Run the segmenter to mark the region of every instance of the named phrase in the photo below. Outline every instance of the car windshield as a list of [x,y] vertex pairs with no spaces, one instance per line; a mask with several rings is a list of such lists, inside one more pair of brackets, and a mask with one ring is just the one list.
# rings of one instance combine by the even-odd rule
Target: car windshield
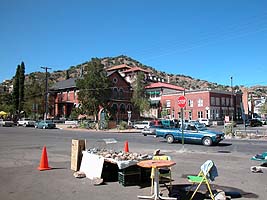
[[207,130],[206,126],[204,124],[200,123],[195,123],[196,128],[201,131],[206,130]]

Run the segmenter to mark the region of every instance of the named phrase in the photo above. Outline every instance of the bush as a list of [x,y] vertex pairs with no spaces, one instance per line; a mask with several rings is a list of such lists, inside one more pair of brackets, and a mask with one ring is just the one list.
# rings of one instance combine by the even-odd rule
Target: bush
[[235,125],[234,123],[230,123],[224,126],[224,131],[225,135],[234,135],[234,133],[233,129]]
[[123,130],[127,129],[128,124],[126,123],[128,122],[122,121],[121,121],[119,125],[119,130]]

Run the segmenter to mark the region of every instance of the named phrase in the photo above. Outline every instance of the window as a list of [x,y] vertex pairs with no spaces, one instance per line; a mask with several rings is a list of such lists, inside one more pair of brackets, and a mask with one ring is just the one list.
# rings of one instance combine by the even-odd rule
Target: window
[[117,88],[113,88],[113,96],[114,98],[118,98],[118,89]]
[[67,91],[67,102],[69,99],[69,91]]
[[118,80],[115,76],[113,79],[113,83],[117,83]]
[[226,99],[227,98],[223,97],[221,99],[221,105],[224,106],[226,105]]
[[188,100],[188,105],[189,107],[193,107],[193,100]]
[[211,105],[213,105],[214,107],[215,103],[215,97],[211,97]]
[[171,107],[171,103],[170,100],[166,100],[166,107],[169,108]]
[[120,88],[119,93],[119,97],[122,98],[123,96],[123,90],[124,89]]
[[176,116],[173,115],[175,115],[175,111],[173,109],[172,111],[171,117],[172,119]]
[[209,110],[206,110],[206,118],[209,119]]
[[198,99],[198,107],[202,107],[203,105],[203,99]]
[[192,111],[189,111],[189,120],[192,120]]
[[125,106],[126,105],[122,104],[120,106],[120,113],[125,114],[126,113]]
[[226,98],[226,106],[229,106],[230,104],[230,99],[228,98]]
[[76,99],[77,92],[76,94],[76,92],[78,91],[74,90],[73,92],[74,98],[75,101]]
[[220,106],[220,98],[218,97],[216,97],[216,106]]
[[203,112],[202,111],[198,111],[198,118],[203,118]]
[[118,108],[117,104],[113,104],[111,108],[112,113],[117,113],[118,109]]
[[127,111],[132,111],[132,106],[133,105],[129,104],[127,106]]

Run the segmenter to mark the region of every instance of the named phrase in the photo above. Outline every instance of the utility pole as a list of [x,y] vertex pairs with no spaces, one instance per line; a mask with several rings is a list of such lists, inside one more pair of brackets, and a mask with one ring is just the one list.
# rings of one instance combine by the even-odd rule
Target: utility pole
[[[231,107],[234,107],[233,102],[233,77],[232,76],[230,77],[231,83]],[[233,114],[234,114],[232,110],[231,114],[231,118],[233,122]]]
[[48,112],[48,75],[47,70],[52,68],[44,67],[40,67],[43,69],[45,69],[46,76],[45,83],[46,84],[45,87],[45,108],[44,121],[46,121]]
[[233,96],[233,77],[232,76],[230,77],[231,83],[231,107],[232,109],[233,107],[233,111],[231,108],[231,129],[232,129],[231,132],[232,136],[233,134],[233,130],[234,122],[233,124],[234,110]]

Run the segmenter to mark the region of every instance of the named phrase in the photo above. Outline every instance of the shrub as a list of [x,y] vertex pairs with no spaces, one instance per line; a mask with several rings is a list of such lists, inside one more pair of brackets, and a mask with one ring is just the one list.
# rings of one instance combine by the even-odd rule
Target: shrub
[[127,124],[128,126],[127,122],[123,121],[121,121],[119,125],[119,130],[123,130],[127,129]]

